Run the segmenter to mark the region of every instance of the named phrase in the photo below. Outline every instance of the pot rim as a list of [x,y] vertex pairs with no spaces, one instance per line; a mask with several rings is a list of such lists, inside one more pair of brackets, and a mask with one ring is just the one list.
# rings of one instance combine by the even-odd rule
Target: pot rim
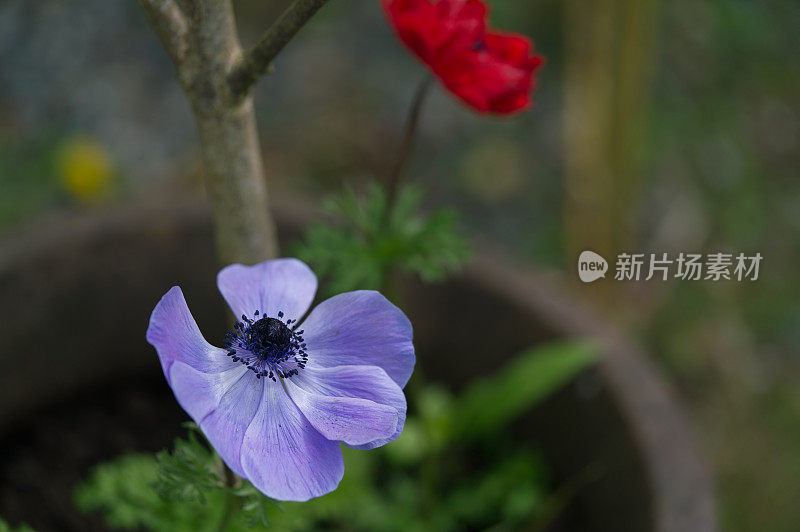
[[[653,362],[644,349],[577,299],[559,280],[562,275],[557,272],[521,266],[503,253],[492,250],[485,244],[478,244],[471,263],[464,268],[462,276],[466,281],[499,295],[509,303],[524,309],[557,332],[567,336],[591,339],[601,350],[598,369],[641,452],[654,503],[654,527],[657,532],[717,531],[717,510],[711,476],[697,448],[688,416],[670,383]],[[134,233],[143,219],[158,220],[165,219],[202,222],[209,218],[207,206],[200,198],[183,195],[146,201],[139,200],[94,211],[56,213],[4,234],[0,240],[0,280],[18,265],[38,256],[51,255],[62,247],[91,243],[100,229],[106,237]],[[318,215],[308,199],[283,193],[273,200],[276,217],[286,223],[301,226]]]

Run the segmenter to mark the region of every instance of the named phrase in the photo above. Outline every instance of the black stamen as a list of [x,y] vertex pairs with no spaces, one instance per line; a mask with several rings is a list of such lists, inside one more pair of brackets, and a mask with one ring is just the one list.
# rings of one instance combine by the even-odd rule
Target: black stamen
[[303,331],[296,331],[297,319],[284,319],[284,311],[279,311],[276,318],[271,318],[257,310],[253,314],[254,320],[243,314],[240,321],[235,324],[233,330],[226,333],[223,345],[226,351],[226,355],[255,373],[257,378],[265,377],[277,382],[276,377],[287,379],[298,374],[300,369],[304,368],[308,359],[302,335]]

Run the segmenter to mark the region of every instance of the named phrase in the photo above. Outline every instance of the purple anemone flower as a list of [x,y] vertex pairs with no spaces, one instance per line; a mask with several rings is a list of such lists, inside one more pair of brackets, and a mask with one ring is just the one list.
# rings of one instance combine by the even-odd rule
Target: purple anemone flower
[[194,420],[229,467],[272,499],[301,502],[333,491],[345,474],[340,442],[355,449],[373,449],[399,437],[406,418],[406,400],[402,389],[410,378],[415,362],[411,325],[405,314],[376,291],[355,291],[334,296],[318,305],[299,323],[311,304],[317,288],[317,278],[308,266],[296,259],[277,259],[250,267],[236,264],[224,268],[217,277],[217,286],[239,321],[226,337],[223,349],[207,344],[188,308],[180,287],[170,289],[152,312],[146,338],[157,351],[166,378],[181,406]]

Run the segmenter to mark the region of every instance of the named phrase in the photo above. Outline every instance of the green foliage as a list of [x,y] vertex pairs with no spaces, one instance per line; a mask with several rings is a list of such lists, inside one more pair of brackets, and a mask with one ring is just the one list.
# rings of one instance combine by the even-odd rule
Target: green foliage
[[124,456],[95,468],[87,480],[76,489],[75,500],[78,507],[86,513],[101,512],[108,525],[116,529],[130,529],[167,530],[181,532],[218,530],[225,514],[230,513],[231,517],[224,529],[234,531],[266,528],[269,524],[268,513],[275,502],[261,494],[247,480],[234,487],[226,487],[221,459],[196,435],[200,432],[194,424],[189,423],[190,432],[187,439],[175,439],[173,452],[164,450],[154,455],[137,454]]
[[488,522],[499,519],[506,530],[514,530],[526,521],[530,521],[546,500],[547,494],[543,463],[537,455],[517,449],[506,459],[500,461],[494,468],[474,482],[464,483],[456,487],[443,503],[445,512],[451,516],[460,516],[463,521],[471,523]]
[[218,472],[220,468],[219,460],[214,451],[200,442],[195,434],[198,430],[194,424],[188,424],[190,431],[187,440],[175,439],[173,452],[162,450],[156,456],[158,468],[158,473],[154,488],[161,498],[170,501],[194,501],[205,502],[205,494],[219,486],[220,482]]
[[329,278],[328,289],[331,294],[358,289],[379,289],[383,287],[388,276],[395,270],[418,275],[427,282],[441,281],[451,272],[457,270],[469,256],[467,245],[456,230],[457,215],[449,209],[441,209],[427,215],[421,213],[422,195],[418,189],[411,187],[400,188],[394,208],[389,208],[385,191],[373,183],[362,196],[350,189],[324,204],[324,210],[335,219],[336,223],[320,222],[309,227],[303,243],[296,247],[294,254],[312,265],[315,271]]
[[275,509],[282,509],[282,505],[271,499],[265,496],[254,487],[251,483],[244,481],[241,486],[232,489],[232,494],[240,499],[238,502],[239,508],[242,515],[243,521],[248,527],[253,528],[260,527],[265,528],[270,526],[270,514]]
[[[543,460],[526,445],[517,444],[504,435],[503,429],[521,412],[531,408],[596,360],[588,345],[562,342],[527,350],[502,370],[476,383],[458,397],[437,386],[418,386],[402,436],[387,446],[368,452],[344,449],[346,473],[337,491],[305,503],[288,502],[277,505],[245,481],[233,488],[225,488],[220,460],[192,430],[187,439],[177,439],[173,452],[163,451],[157,455],[127,455],[95,468],[88,479],[76,489],[75,500],[84,512],[101,512],[110,528],[205,532],[218,529],[226,512],[232,516],[224,530],[236,531],[269,529],[284,531],[342,530],[372,531],[440,530],[444,532],[471,529],[515,530],[541,525],[541,520],[551,518],[553,503]],[[478,440],[502,440],[502,445],[474,445]]]
[[493,433],[508,423],[521,413],[550,395],[592,364],[596,359],[595,351],[589,344],[570,342],[559,342],[531,349],[518,356],[496,375],[473,383],[460,400],[455,412],[454,423],[462,434],[468,436],[476,436]]
[[[127,530],[142,528],[155,531],[166,530],[178,532],[200,532],[217,530],[226,504],[227,491],[220,488],[205,492],[203,504],[197,500],[189,501],[168,500],[161,498],[153,486],[159,475],[159,461],[152,455],[137,454],[124,456],[95,468],[87,480],[76,489],[75,500],[78,508],[87,513],[101,512],[109,528]],[[249,530],[242,515],[236,515],[228,530]]]
[[178,503],[162,499],[152,486],[158,479],[158,460],[152,455],[134,454],[120,457],[112,462],[98,466],[92,471],[90,477],[76,489],[75,500],[79,509],[87,513],[100,511],[109,527],[124,530],[143,528],[150,530],[173,530],[177,532],[208,529],[207,525],[214,514],[222,511],[219,497],[210,495],[204,505],[193,503]]
[[33,529],[25,524],[21,524],[15,527],[13,527],[0,517],[0,532],[35,532]]

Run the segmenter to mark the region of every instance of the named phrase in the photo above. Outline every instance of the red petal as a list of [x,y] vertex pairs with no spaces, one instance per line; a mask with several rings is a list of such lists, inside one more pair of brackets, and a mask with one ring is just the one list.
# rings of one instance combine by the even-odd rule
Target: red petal
[[439,0],[435,3],[430,0],[383,0],[383,6],[389,21],[402,41],[424,62],[431,66],[444,56],[457,50],[471,47],[482,38],[486,30],[485,20],[488,10],[480,0]]
[[527,60],[533,47],[532,41],[527,37],[514,34],[505,34],[492,32],[485,35],[485,42],[487,47],[493,55],[499,59],[512,64],[521,65]]
[[541,56],[533,54],[533,43],[527,36],[486,30],[488,7],[480,0],[382,0],[388,18],[400,38],[440,79],[446,88],[475,110],[486,113],[509,114],[528,107],[532,101],[530,95],[535,86],[535,72],[544,62]]

